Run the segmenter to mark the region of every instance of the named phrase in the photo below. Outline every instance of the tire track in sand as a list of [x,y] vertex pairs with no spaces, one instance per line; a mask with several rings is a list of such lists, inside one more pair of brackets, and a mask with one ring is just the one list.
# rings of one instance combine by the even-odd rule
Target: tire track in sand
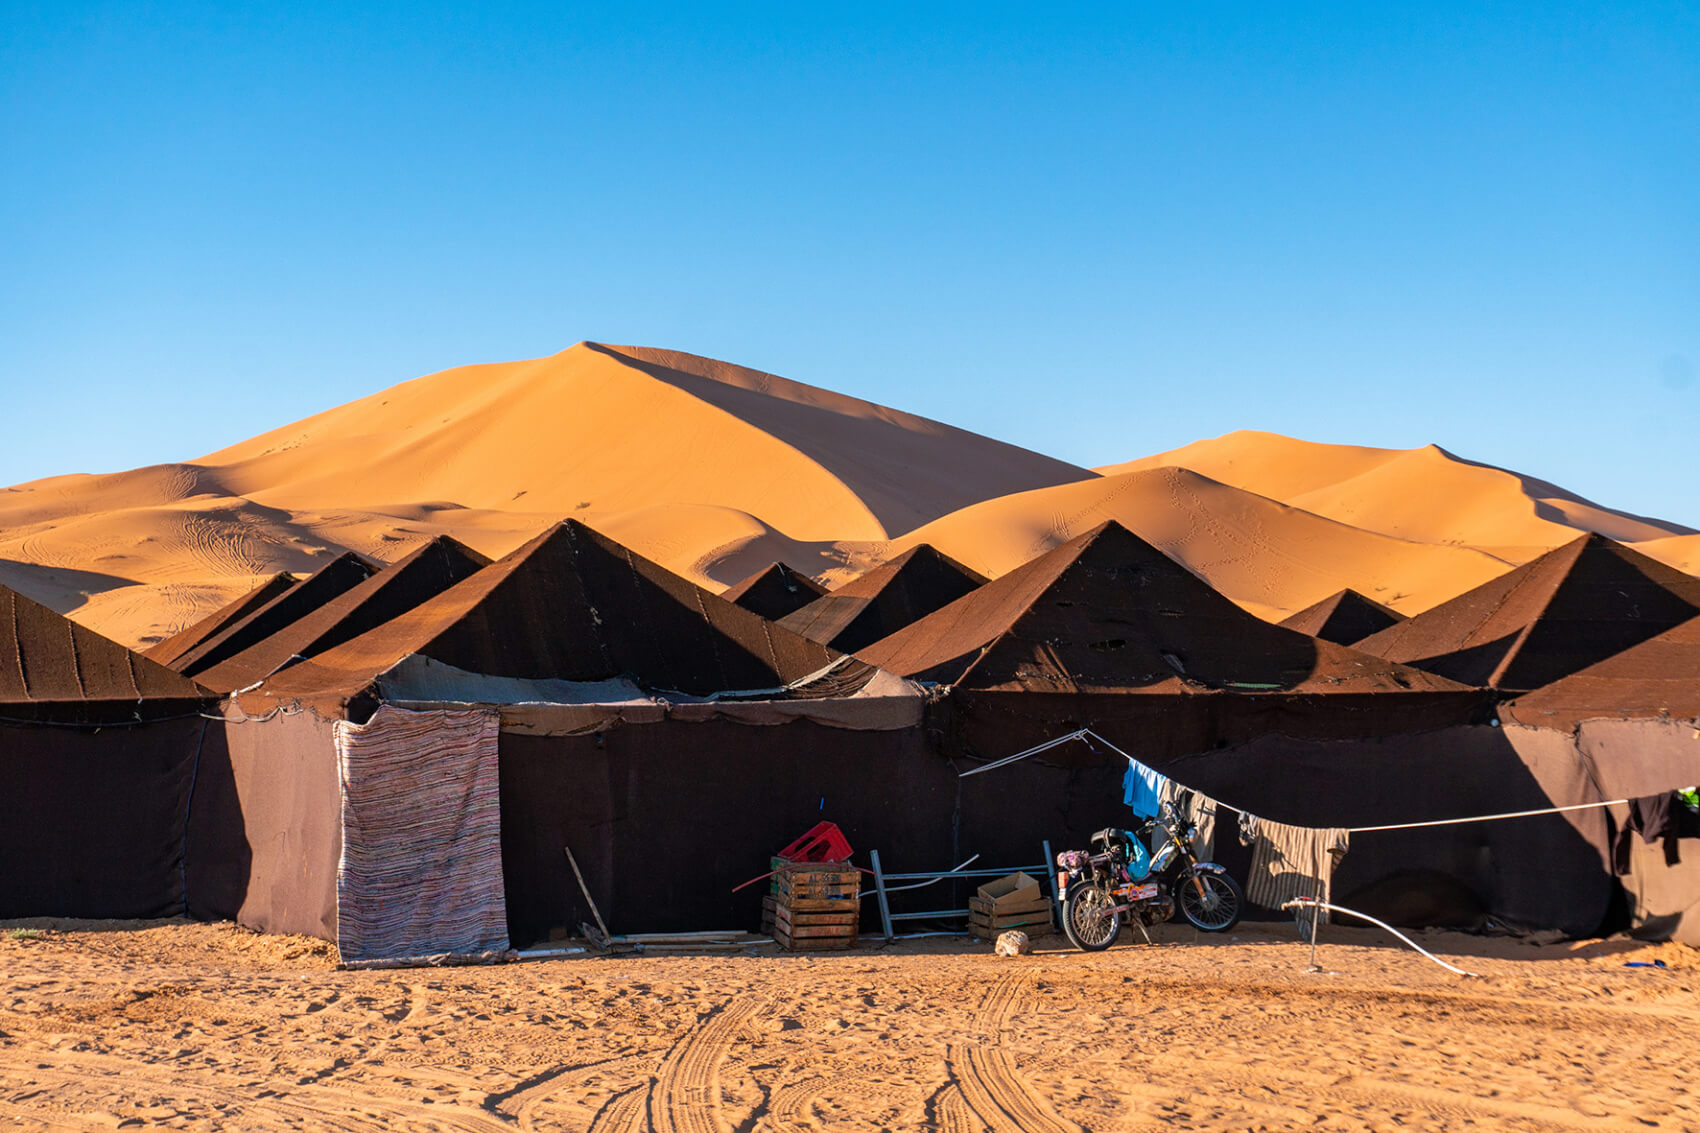
[[644,1121],[650,1086],[638,1085],[626,1089],[610,1098],[596,1114],[587,1133],[639,1133],[646,1128]]
[[[491,1095],[484,1101],[484,1108],[494,1114],[511,1117],[525,1133],[539,1129],[537,1111],[557,1095],[567,1090],[576,1088],[587,1079],[628,1069],[641,1060],[637,1055],[624,1055],[580,1065],[556,1067],[522,1080],[514,1087],[501,1093]],[[625,1087],[621,1094],[629,1093],[640,1087]],[[605,1127],[593,1123],[592,1129]],[[625,1128],[617,1125],[606,1128]]]
[[[1006,1030],[1030,975],[1016,971],[998,978],[976,1009],[973,1023],[979,1040],[947,1045],[947,1066],[957,1086],[961,1101],[980,1124],[996,1133],[1080,1133],[1080,1127],[1063,1119],[1035,1092],[1019,1072],[1012,1056],[1000,1047],[1002,1031]],[[949,1090],[940,1102],[941,1118],[954,1127],[960,1119]]]
[[729,1052],[738,1029],[764,1005],[755,998],[739,997],[726,1002],[706,1017],[699,1017],[698,1023],[665,1057],[647,1096],[648,1119],[656,1133],[722,1133],[726,1126],[720,1117],[720,1066]]

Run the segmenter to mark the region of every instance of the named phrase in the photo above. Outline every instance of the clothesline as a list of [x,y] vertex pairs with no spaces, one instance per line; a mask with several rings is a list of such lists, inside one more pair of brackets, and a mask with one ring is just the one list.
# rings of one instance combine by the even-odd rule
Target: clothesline
[[[1627,804],[1630,800],[1626,798],[1520,811],[1364,827],[1344,828],[1346,833],[1353,834],[1411,829],[1544,815]],[[1098,742],[1126,760],[1130,765],[1160,774],[1090,729],[1080,729],[1029,749],[961,773],[962,777],[996,769],[1073,741]],[[1253,813],[1216,799],[1218,809],[1229,810],[1243,817]]]

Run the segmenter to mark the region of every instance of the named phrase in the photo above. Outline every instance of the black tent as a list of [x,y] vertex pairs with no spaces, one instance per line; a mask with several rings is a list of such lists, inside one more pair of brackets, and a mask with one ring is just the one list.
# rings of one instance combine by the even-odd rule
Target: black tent
[[0,587],[0,916],[151,917],[183,912],[184,832],[200,753],[209,729],[202,715],[215,702],[209,693],[190,680],[4,587]]
[[1536,689],[1609,657],[1700,614],[1700,580],[1602,536],[1590,533],[1476,588],[1356,643],[1361,650],[1470,684],[1513,693]]

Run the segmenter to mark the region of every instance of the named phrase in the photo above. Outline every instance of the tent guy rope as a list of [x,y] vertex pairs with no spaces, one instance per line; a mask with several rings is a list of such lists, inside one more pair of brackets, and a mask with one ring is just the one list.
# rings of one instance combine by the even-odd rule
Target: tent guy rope
[[[1355,834],[1424,828],[1554,814],[1627,804],[1631,800],[1624,798],[1519,811],[1363,827],[1344,828],[1346,833]],[[1090,729],[1080,729],[1026,750],[961,773],[960,778],[996,769],[1076,740],[1088,743],[1100,743],[1135,766],[1155,771]],[[1216,799],[1218,806],[1243,816],[1254,813]]]

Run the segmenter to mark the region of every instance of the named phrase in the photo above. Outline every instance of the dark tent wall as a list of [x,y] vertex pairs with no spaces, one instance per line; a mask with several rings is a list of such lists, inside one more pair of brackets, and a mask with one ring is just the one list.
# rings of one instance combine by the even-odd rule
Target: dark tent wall
[[[985,865],[1032,865],[1047,838],[1055,850],[1085,846],[1092,831],[1130,823],[1122,797],[1123,759],[1076,743],[983,775],[960,778],[958,772],[1087,725],[1166,770],[1213,746],[1214,730],[1177,735],[1158,697],[1007,694],[977,699],[957,695],[928,707],[923,725],[898,731],[849,730],[805,722],[763,727],[724,720],[626,725],[591,735],[546,736],[504,731],[500,737],[503,849],[511,938],[520,945],[591,920],[562,848],[570,845],[613,931],[661,931],[755,926],[764,884],[732,894],[732,887],[764,872],[771,854],[823,817],[840,824],[865,865],[867,850],[878,849],[889,870],[945,869],[978,852]],[[1291,706],[1270,700],[1255,713],[1241,706],[1237,724],[1252,731],[1275,722],[1293,726]],[[1264,799],[1283,772],[1264,766],[1262,774],[1226,781]],[[961,906],[968,896],[942,885],[926,894],[935,907]],[[1474,848],[1435,859],[1474,878]],[[1308,724],[1315,731],[1339,730],[1330,708],[1344,698],[1334,696]],[[1345,759],[1333,772],[1352,790],[1357,768]],[[1482,795],[1494,795],[1492,777],[1482,780]],[[1522,771],[1513,754],[1502,771]],[[1368,729],[1389,722],[1371,712]],[[1431,795],[1443,788],[1424,780]],[[972,752],[961,737],[976,737]]]
[[186,816],[204,736],[216,739],[217,725],[191,714],[142,724],[77,727],[0,723],[0,918],[47,916],[98,918],[152,918],[184,913],[184,847]]
[[1488,721],[1493,713],[1492,694],[1478,690],[1395,694],[1223,693],[1048,693],[957,690],[940,703],[949,716],[936,709],[929,714],[950,737],[951,748],[966,756],[988,760],[1003,757],[1082,728],[1090,728],[1140,760],[1160,769],[1170,760],[1216,750],[1273,735],[1315,740],[1344,740],[1424,731]]
[[336,935],[336,880],[341,847],[341,797],[332,722],[310,712],[280,713],[265,719],[242,720],[233,708],[230,722],[213,724],[198,776],[188,831],[186,869],[190,914],[203,919],[231,919],[258,931],[303,934],[334,940]]
[[502,732],[500,739],[503,861],[511,937],[517,946],[592,921],[563,851],[570,846],[612,931],[618,932],[757,927],[765,881],[733,894],[733,887],[768,871],[770,856],[821,819],[839,823],[864,863],[868,849],[911,868],[949,868],[956,782],[947,762],[931,749],[923,730],[859,731],[800,722],[765,727],[720,720],[632,725],[585,736],[538,736]]
[[[1521,750],[1536,746],[1563,753],[1583,769],[1587,784],[1574,801],[1647,797],[1700,783],[1700,719],[1586,719],[1572,731],[1514,726],[1506,727]],[[1632,934],[1651,939],[1669,939],[1700,946],[1700,840],[1685,837],[1650,845],[1634,834],[1629,841],[1629,869],[1622,877]],[[1609,818],[1600,811],[1586,812],[1591,824],[1585,829],[1604,857],[1610,860],[1612,845],[1627,816],[1627,807],[1610,807]]]
[[[1296,825],[1354,827],[1389,825],[1545,808],[1592,799],[1587,771],[1568,746],[1516,742],[1504,729],[1480,726],[1351,741],[1304,741],[1276,735],[1225,750],[1175,760],[1161,768],[1181,782],[1266,818]],[[1468,923],[1474,914],[1488,914],[1512,924],[1582,935],[1594,932],[1605,917],[1614,887],[1602,846],[1603,813],[1588,811],[1486,822],[1356,834],[1333,882],[1336,899],[1346,906],[1407,924]]]

